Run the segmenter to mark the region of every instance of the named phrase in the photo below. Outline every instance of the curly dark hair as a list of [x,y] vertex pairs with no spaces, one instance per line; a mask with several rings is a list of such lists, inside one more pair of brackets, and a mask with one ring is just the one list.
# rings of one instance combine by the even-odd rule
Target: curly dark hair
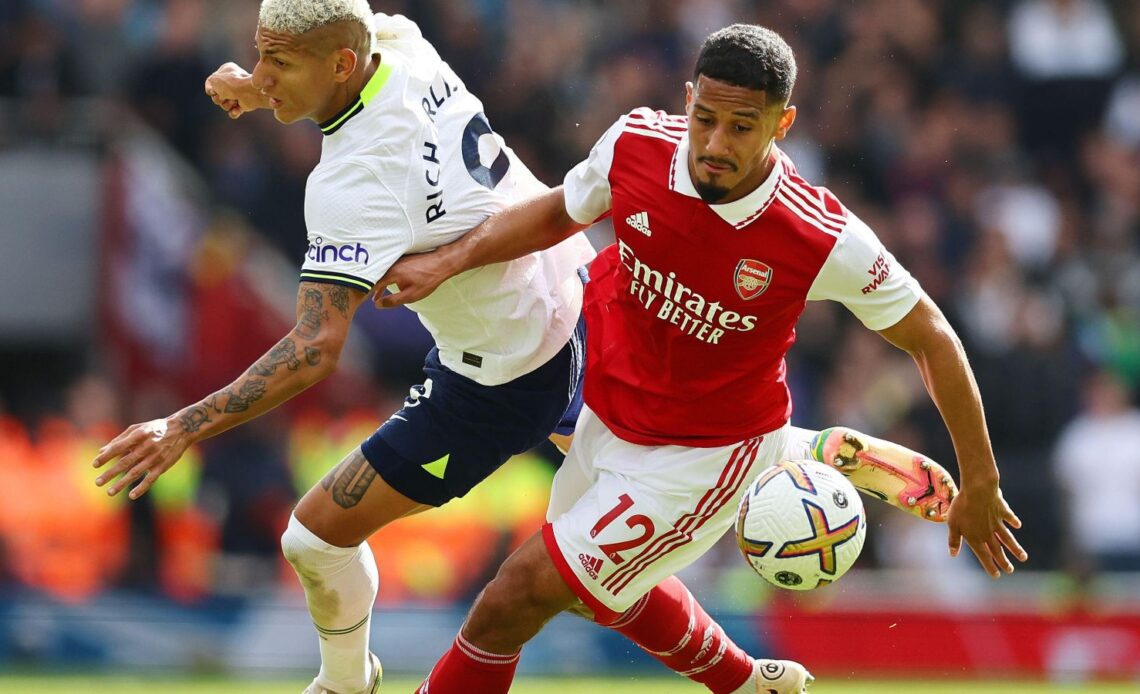
[[797,68],[793,53],[789,45],[775,32],[762,26],[737,23],[719,30],[708,36],[701,47],[694,71],[694,83],[701,75],[736,86],[765,91],[776,103],[787,103],[796,79]]

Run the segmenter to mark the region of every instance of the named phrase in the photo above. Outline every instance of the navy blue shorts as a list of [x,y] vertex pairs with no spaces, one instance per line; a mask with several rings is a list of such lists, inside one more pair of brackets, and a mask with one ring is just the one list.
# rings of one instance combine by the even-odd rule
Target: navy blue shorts
[[571,434],[582,407],[582,386],[585,356],[585,322],[581,316],[570,340],[557,355],[536,370],[502,385],[484,386],[440,364],[436,347],[430,351],[425,361],[426,382],[413,388],[403,407],[361,444],[362,453],[382,478],[397,491],[418,503],[439,506],[454,498],[461,497],[511,458],[542,443],[552,433]]

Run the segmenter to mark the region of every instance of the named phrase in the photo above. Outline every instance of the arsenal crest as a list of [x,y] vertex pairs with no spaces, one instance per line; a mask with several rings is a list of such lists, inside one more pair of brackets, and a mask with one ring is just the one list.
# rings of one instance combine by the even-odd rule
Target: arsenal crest
[[771,282],[773,271],[771,267],[764,263],[753,259],[742,259],[736,267],[734,277],[734,285],[739,296],[745,300],[751,300],[761,295],[767,288]]

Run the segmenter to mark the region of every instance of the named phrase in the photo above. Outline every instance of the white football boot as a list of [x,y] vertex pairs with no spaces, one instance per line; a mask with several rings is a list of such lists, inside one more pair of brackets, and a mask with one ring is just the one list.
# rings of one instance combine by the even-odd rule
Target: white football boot
[[757,694],[806,694],[807,686],[815,679],[804,666],[794,661],[784,660],[754,659],[754,676]]
[[[378,694],[380,690],[383,674],[382,666],[377,656],[370,652],[369,655],[372,668],[372,678],[369,685],[358,694]],[[347,693],[336,692],[328,689],[319,684],[314,680],[301,694],[351,694]]]

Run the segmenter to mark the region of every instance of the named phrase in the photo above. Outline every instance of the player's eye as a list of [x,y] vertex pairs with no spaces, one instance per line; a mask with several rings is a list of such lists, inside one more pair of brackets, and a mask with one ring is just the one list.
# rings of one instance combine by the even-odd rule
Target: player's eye
[[707,116],[701,116],[699,115],[695,117],[698,122],[704,125],[709,125],[712,123],[712,119]]
[[272,61],[277,67],[285,67],[286,63],[285,62],[278,58],[273,58]]
[[750,132],[753,128],[751,126],[741,125],[739,124],[735,126],[735,131],[742,133]]

